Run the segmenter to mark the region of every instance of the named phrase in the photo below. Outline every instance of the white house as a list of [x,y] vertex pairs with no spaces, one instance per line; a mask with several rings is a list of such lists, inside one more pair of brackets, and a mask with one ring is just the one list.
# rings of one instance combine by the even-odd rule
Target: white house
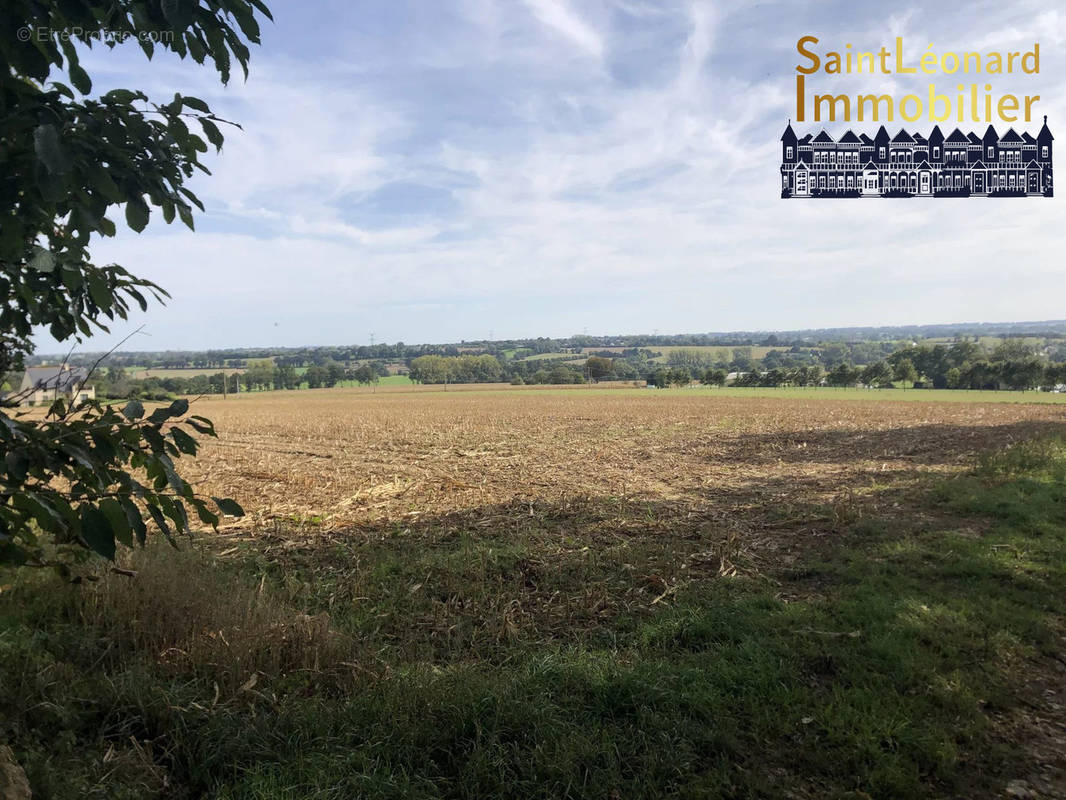
[[83,367],[72,368],[66,365],[58,366],[33,367],[26,369],[19,387],[15,394],[19,399],[20,405],[37,405],[48,404],[61,397],[65,399],[78,402],[95,398],[95,387],[86,384],[88,373]]

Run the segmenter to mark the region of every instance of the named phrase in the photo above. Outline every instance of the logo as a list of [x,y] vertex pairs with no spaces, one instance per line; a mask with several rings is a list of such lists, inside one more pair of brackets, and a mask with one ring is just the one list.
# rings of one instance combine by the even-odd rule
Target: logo
[[[854,99],[845,94],[813,94],[813,121],[852,121],[881,123],[863,133],[850,128],[837,140],[821,127],[798,137],[789,120],[781,139],[781,198],[942,197],[1053,197],[1053,139],[1046,117],[1036,135],[1010,127],[1001,134],[992,123],[1017,122],[1020,114],[1028,124],[1040,96],[1004,94],[993,104],[992,84],[984,83],[984,94],[979,98],[977,84],[958,84],[956,101],[941,93],[935,83],[929,83],[925,101],[917,94],[906,94],[897,102],[891,94],[857,94]],[[796,66],[796,121],[806,122],[807,109],[806,77],[821,70],[829,77],[845,74],[952,75],[956,73],[1037,74],[1040,69],[1040,48],[1037,42],[1029,52],[936,53],[932,43],[914,66],[906,66],[902,38],[896,38],[894,52],[882,46],[878,52],[854,52],[848,43],[844,53],[828,51],[823,58],[808,48],[820,40],[808,35],[797,41],[797,50],[807,63]],[[932,130],[894,126],[897,111],[903,123],[916,123],[926,115]],[[988,123],[964,131],[961,126],[944,133],[953,115],[958,123]]]

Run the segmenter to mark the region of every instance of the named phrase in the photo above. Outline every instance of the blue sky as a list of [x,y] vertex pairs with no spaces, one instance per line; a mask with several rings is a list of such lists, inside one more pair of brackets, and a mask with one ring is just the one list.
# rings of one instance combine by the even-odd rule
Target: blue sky
[[[668,332],[1062,318],[1065,292],[1063,199],[789,202],[779,200],[779,135],[794,110],[796,39],[816,34],[823,49],[876,49],[901,34],[915,60],[930,42],[943,49],[1026,49],[1041,42],[1041,75],[995,77],[995,91],[1043,95],[1037,106],[1066,147],[1065,15],[1046,2],[982,2],[956,6],[869,2],[653,2],[649,0],[506,0],[318,2],[275,0],[262,47],[254,49],[250,77],[221,87],[212,71],[165,56],[147,64],[134,47],[93,50],[87,61],[99,92],[121,84],[167,99],[176,91],[203,97],[221,115],[244,125],[210,161],[214,175],[193,185],[207,206],[194,234],[156,219],[140,236],[128,231],[96,245],[97,262],[115,261],[167,287],[174,299],[86,345],[105,348],[143,322],[145,329],[125,350],[354,343],[450,341],[580,333]],[[831,82],[823,75],[807,79],[812,89],[922,91],[928,81],[881,76]]]

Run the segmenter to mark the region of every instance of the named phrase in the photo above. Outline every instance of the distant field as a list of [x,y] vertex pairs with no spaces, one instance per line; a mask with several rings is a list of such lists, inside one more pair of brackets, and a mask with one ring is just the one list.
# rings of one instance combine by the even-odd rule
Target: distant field
[[646,348],[663,353],[660,358],[654,360],[659,361],[666,361],[672,352],[679,350],[696,351],[711,358],[716,361],[732,361],[734,351],[738,349],[750,352],[753,359],[763,359],[771,350],[780,349],[789,349],[784,347],[742,346],[735,347],[725,346],[667,346],[663,347]]
[[704,391],[718,395],[737,397],[797,398],[880,401],[989,403],[1017,403],[1066,404],[1066,394],[1034,391],[988,391],[913,389],[863,389],[826,387],[798,388],[724,388],[696,387],[692,389],[668,390],[661,391]]
[[136,380],[141,380],[148,377],[161,378],[190,378],[199,375],[214,375],[225,370],[226,375],[245,372],[243,368],[202,368],[179,368],[175,369],[159,368],[133,367],[125,369],[127,376]]
[[[648,346],[639,348],[663,354],[654,360],[662,361],[667,359],[671,352],[678,350],[695,351],[708,356],[717,361],[722,360],[729,361],[733,359],[733,352],[737,349],[750,350],[753,358],[763,358],[770,351],[776,349],[788,349],[783,347],[740,346]],[[582,355],[563,353],[549,353],[530,356],[524,360],[558,359],[570,355],[575,359],[587,357],[589,353],[603,352],[620,353],[629,348],[623,347],[587,347],[582,350]]]
[[[904,389],[865,389],[825,387],[797,388],[749,388],[693,386],[682,388],[659,389],[612,381],[598,384],[558,385],[532,385],[514,386],[507,383],[443,384],[417,384],[405,376],[390,376],[381,380],[377,387],[361,387],[353,381],[342,382],[338,388],[370,393],[384,389],[389,394],[463,393],[500,394],[555,394],[564,395],[595,394],[601,396],[638,396],[647,400],[677,396],[827,401],[851,401],[873,403],[897,402],[926,403],[1015,404],[1066,405],[1066,395],[1035,391],[983,391]],[[287,391],[246,393],[247,398],[276,396],[281,397],[294,393]],[[330,389],[319,389],[314,394],[331,393]],[[306,389],[299,396],[308,394]]]
[[560,360],[564,359],[575,360],[577,359],[584,360],[586,356],[573,353],[552,352],[548,353],[534,354],[517,360],[529,361],[550,360]]
[[[1022,341],[1028,345],[1034,347],[1038,347],[1042,346],[1050,340],[1045,337],[1010,337],[1009,341]],[[992,350],[1005,339],[997,336],[983,336],[979,338],[979,342],[985,349]],[[928,344],[942,344],[950,346],[955,340],[954,337],[931,337],[933,338],[921,339],[919,343]],[[973,337],[967,337],[968,341],[973,341]]]

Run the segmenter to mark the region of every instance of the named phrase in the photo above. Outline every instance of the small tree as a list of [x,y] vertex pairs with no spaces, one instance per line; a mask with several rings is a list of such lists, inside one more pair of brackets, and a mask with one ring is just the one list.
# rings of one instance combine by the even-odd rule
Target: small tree
[[726,384],[728,374],[724,369],[716,368],[710,368],[704,372],[701,378],[701,382],[707,385],[722,387]]
[[[249,51],[245,42],[259,42],[258,14],[270,17],[261,0],[212,0],[177,2],[150,0],[9,0],[3,9],[6,30],[21,26],[28,36],[0,36],[0,267],[0,368],[18,368],[35,328],[46,328],[57,341],[79,340],[127,318],[132,304],[146,310],[149,296],[163,301],[164,290],[116,265],[97,266],[89,256],[90,237],[115,235],[116,225],[107,212],[122,208],[126,224],[137,233],[146,227],[153,206],[168,224],[177,218],[193,229],[193,208],[203,205],[184,184],[197,171],[207,172],[200,158],[210,144],[222,148],[221,122],[201,99],[176,94],[169,103],[152,103],[144,92],[118,88],[91,99],[92,80],[80,63],[76,43],[91,46],[106,30],[111,48],[119,35],[131,37],[150,58],[157,46],[201,63],[210,60],[226,83],[234,60],[246,73]],[[117,543],[145,542],[149,522],[168,538],[190,530],[188,511],[193,510],[204,524],[217,525],[221,513],[240,515],[242,509],[231,500],[215,499],[210,507],[175,470],[176,458],[197,453],[196,433],[215,435],[210,420],[188,415],[189,403],[182,399],[148,413],[137,400],[121,408],[56,400],[42,421],[0,409],[0,563],[51,563],[66,571],[71,560],[92,552],[114,559]],[[48,538],[56,545],[51,552],[42,546]]]
[[688,368],[684,367],[676,367],[669,370],[669,383],[676,386],[681,387],[688,386],[692,381],[692,376]]
[[918,373],[913,363],[907,357],[899,360],[896,364],[893,374],[894,379],[904,384],[904,388],[906,388],[906,384],[910,383],[912,387],[918,378]]
[[865,367],[862,372],[860,379],[862,383],[868,386],[882,386],[891,381],[892,371],[887,363],[883,361],[878,361]]
[[614,370],[614,363],[612,359],[596,356],[590,356],[586,361],[585,367],[588,375],[592,380],[597,381],[612,374]]

